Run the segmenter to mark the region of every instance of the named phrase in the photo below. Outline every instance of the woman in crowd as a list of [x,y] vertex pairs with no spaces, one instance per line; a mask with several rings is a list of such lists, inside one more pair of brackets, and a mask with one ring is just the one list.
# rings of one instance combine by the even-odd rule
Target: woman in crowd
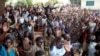
[[43,45],[44,42],[43,37],[37,37],[35,43],[33,47],[35,52],[39,50],[43,50],[44,52],[44,43]]
[[9,29],[9,25],[5,22],[3,25],[2,30],[3,28],[3,33],[0,37],[1,38],[0,41],[0,55],[3,56],[17,56],[16,52],[15,51],[12,47],[13,40],[12,42],[11,36],[10,38],[8,34],[7,36],[7,33]]
[[34,56],[34,48],[33,50],[31,43],[30,45],[30,41],[28,37],[24,37],[22,41],[22,46],[18,46],[18,49],[17,47],[19,54],[19,56]]

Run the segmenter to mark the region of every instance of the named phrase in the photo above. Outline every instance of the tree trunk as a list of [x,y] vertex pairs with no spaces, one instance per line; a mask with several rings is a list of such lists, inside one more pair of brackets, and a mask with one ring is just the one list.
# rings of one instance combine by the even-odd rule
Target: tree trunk
[[2,13],[3,8],[4,10],[6,0],[0,0],[0,16]]

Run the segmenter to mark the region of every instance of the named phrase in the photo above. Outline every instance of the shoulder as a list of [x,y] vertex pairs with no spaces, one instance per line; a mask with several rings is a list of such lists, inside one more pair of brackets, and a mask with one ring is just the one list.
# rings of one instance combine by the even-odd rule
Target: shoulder
[[0,55],[3,56],[7,56],[6,50],[4,46],[2,44],[0,47]]
[[13,49],[10,50],[10,55],[13,56],[17,55],[16,54],[15,50]]
[[15,49],[11,48],[11,50],[10,51],[14,53],[15,53]]
[[4,50],[6,48],[2,45],[0,45],[0,50]]
[[55,44],[54,46],[50,47],[50,51],[52,51],[56,48]]

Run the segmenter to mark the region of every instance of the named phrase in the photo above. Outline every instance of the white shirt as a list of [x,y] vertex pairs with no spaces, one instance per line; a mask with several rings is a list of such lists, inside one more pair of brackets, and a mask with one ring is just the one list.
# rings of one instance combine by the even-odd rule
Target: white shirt
[[55,45],[51,51],[50,49],[50,56],[63,56],[66,52],[65,47],[64,49],[64,45],[61,49],[56,48],[56,47]]
[[19,15],[19,11],[15,10],[14,13],[15,11],[15,16],[18,16]]
[[89,49],[88,56],[95,56],[95,52],[96,52],[95,46],[98,44],[94,42],[92,42],[89,44],[88,51]]
[[34,16],[33,19],[33,21],[36,21],[37,20],[37,16]]
[[28,26],[29,31],[31,34],[32,27],[33,26]]
[[62,24],[63,23],[62,20],[58,21]]
[[29,15],[28,10],[24,15],[23,17],[26,19],[24,20],[28,22],[29,21],[28,16]]
[[89,23],[90,29],[91,34],[94,30],[96,25],[96,24],[97,23]]
[[28,20],[31,21],[32,17],[31,19],[31,15],[30,17],[29,15]]
[[57,21],[55,21],[54,24],[56,27],[60,27],[59,24],[59,22]]
[[53,20],[51,23],[54,27],[55,25],[54,21]]
[[20,23],[24,24],[22,23],[24,23],[24,18],[22,16],[20,19]]
[[42,24],[43,26],[46,22],[47,18],[43,19],[42,20]]
[[6,17],[9,18],[9,13],[8,11]]

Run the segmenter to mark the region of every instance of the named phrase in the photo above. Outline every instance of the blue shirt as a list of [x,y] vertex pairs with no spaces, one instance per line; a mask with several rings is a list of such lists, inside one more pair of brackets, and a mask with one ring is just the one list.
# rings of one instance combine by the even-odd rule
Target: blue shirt
[[[0,47],[0,56],[8,56],[6,48],[2,45]],[[16,52],[12,49],[11,48],[9,55],[10,56],[16,56],[15,53]]]

